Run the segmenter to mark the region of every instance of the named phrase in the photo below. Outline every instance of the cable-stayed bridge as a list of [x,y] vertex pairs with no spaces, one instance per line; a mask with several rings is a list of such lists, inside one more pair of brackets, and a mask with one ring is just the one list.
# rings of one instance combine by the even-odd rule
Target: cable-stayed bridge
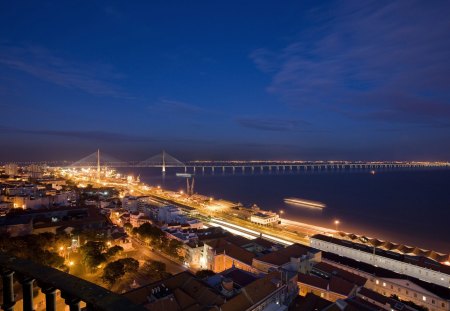
[[183,162],[164,151],[148,158],[142,161],[123,161],[98,150],[97,151],[84,157],[77,161],[72,162],[64,161],[42,162],[28,162],[16,163],[20,165],[41,164],[57,167],[88,168],[95,168],[100,169],[100,167],[123,168],[161,168],[162,173],[165,173],[167,168],[176,168],[187,173],[192,173],[205,172],[212,173],[219,172],[224,173],[267,172],[291,172],[314,171],[339,170],[369,169],[374,170],[379,169],[412,168],[435,167],[450,167],[449,162],[407,162],[393,161],[389,162],[373,161],[273,161],[191,161]]

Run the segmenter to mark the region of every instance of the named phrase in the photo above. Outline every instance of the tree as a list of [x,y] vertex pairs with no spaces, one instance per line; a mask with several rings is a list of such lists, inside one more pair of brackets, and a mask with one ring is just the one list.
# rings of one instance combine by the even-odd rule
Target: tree
[[106,261],[107,258],[103,252],[106,248],[106,244],[104,242],[94,241],[90,241],[80,247],[80,252],[83,258],[83,262],[92,270],[94,270],[101,264]]
[[173,239],[172,238],[166,245],[164,249],[166,252],[168,254],[172,256],[177,258],[182,259],[182,256],[180,256],[180,251],[182,250],[183,244],[183,243],[177,240]]
[[127,232],[131,232],[133,229],[133,225],[132,227],[131,223],[127,222],[128,223],[125,223],[123,227],[124,227],[124,228]]
[[125,272],[125,268],[123,263],[119,261],[113,261],[115,262],[111,262],[106,265],[103,271],[102,280],[106,283],[110,285],[112,285],[119,279],[124,276]]
[[105,255],[107,259],[115,256],[118,255],[124,251],[123,247],[116,245],[112,247],[111,247],[107,250]]
[[199,278],[202,279],[215,275],[215,273],[211,270],[210,270],[204,269],[206,270],[201,270],[197,271],[195,275]]
[[149,279],[153,282],[163,279],[168,277],[169,273],[166,272],[166,264],[162,262],[158,261],[154,261],[153,260],[146,262],[146,263],[142,269],[142,271],[146,276]]
[[124,271],[129,273],[133,273],[138,271],[139,267],[139,262],[136,260],[132,258],[121,258],[123,259],[119,259],[118,262],[122,263],[124,267]]

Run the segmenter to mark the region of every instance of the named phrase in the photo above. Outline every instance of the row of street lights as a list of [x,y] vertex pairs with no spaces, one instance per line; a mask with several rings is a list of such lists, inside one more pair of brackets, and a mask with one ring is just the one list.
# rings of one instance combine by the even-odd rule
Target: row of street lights
[[[340,220],[336,219],[334,220],[335,230],[336,231],[338,231],[338,227],[340,223]],[[279,212],[280,216],[286,213],[285,212],[284,210],[280,210]]]

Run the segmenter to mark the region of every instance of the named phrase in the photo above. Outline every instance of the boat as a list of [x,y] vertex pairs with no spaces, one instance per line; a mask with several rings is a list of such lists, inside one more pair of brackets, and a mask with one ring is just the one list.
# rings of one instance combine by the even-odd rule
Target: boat
[[176,173],[176,176],[179,177],[191,178],[192,176],[192,174],[186,173]]
[[312,201],[304,199],[292,197],[288,197],[290,198],[285,198],[284,201],[286,203],[293,204],[305,207],[315,208],[319,208],[321,209],[326,207],[327,206],[323,203],[315,201]]

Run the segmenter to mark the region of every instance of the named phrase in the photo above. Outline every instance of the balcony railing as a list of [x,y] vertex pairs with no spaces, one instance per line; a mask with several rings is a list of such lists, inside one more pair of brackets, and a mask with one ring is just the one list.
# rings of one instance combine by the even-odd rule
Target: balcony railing
[[86,306],[85,310],[106,311],[142,311],[146,310],[143,306],[134,304],[126,298],[97,285],[53,268],[49,267],[24,259],[9,256],[8,254],[0,253],[0,271],[3,283],[3,300],[2,309],[8,311],[13,311],[15,303],[14,286],[14,278],[22,285],[23,301],[23,311],[33,311],[33,288],[35,283],[46,296],[46,311],[56,311],[56,294],[57,290],[61,291],[61,296],[69,307],[71,311],[81,311],[80,302],[84,302]]

